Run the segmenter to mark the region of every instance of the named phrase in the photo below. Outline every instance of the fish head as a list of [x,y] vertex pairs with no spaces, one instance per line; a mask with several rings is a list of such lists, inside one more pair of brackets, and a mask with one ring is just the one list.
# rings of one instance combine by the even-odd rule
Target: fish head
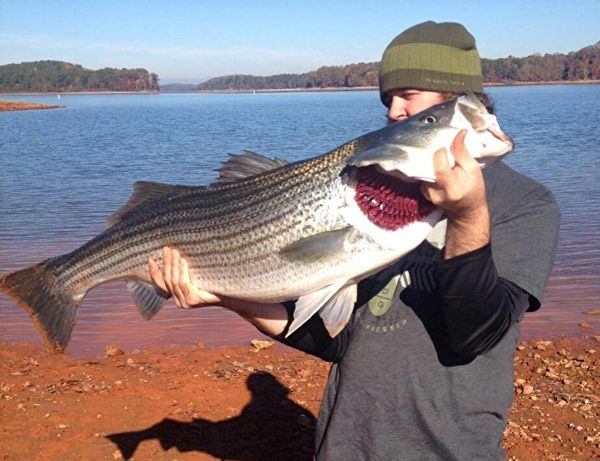
[[489,113],[486,108],[474,94],[468,94],[434,106],[409,118],[392,124],[378,131],[376,140],[371,147],[357,153],[348,159],[348,165],[359,168],[375,165],[387,173],[401,178],[409,182],[422,181],[435,182],[435,175],[433,165],[433,156],[436,151],[442,148],[446,149],[450,166],[454,166],[454,159],[450,152],[450,147],[457,134],[462,130],[466,130],[465,145],[470,154],[477,159],[481,166],[502,157],[511,151],[514,146],[512,139],[502,131],[495,116]]
[[421,181],[436,182],[433,160],[434,153],[441,148],[446,149],[449,165],[454,166],[454,158],[449,151],[452,142],[461,130],[466,130],[465,146],[482,167],[485,163],[501,158],[513,149],[513,140],[500,129],[496,117],[490,113],[474,94],[470,94],[436,105],[407,119],[390,125],[374,133],[368,142],[368,146],[352,155],[347,162],[350,167],[345,202],[355,214],[347,213],[346,220],[391,248],[406,238],[423,238],[443,214],[421,194]]

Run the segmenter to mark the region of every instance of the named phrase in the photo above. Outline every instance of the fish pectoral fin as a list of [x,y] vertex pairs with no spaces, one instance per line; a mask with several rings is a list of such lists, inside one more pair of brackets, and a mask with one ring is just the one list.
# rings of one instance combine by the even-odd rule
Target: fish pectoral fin
[[329,302],[340,290],[345,284],[347,280],[340,280],[340,281],[303,296],[299,298],[296,302],[294,313],[294,318],[289,327],[286,336],[287,338],[312,317],[315,313]]
[[330,336],[333,338],[339,334],[350,320],[357,298],[357,284],[352,284],[342,288],[334,294],[324,306],[320,309],[319,313]]
[[215,171],[219,171],[219,183],[224,183],[231,182],[250,177],[287,165],[287,162],[278,158],[270,158],[252,151],[245,150],[240,154],[229,154],[229,159],[223,162],[221,167]]
[[134,183],[134,189],[132,194],[126,203],[114,213],[107,218],[104,228],[108,229],[121,221],[133,210],[139,206],[164,197],[174,193],[178,193],[199,188],[195,186],[174,185],[145,181],[139,181]]
[[170,295],[158,289],[153,285],[151,283],[139,281],[127,281],[127,287],[140,313],[145,320],[149,320],[164,306],[165,302],[169,299]]
[[308,263],[313,263],[322,262],[339,257],[345,254],[347,250],[347,242],[353,238],[357,232],[353,227],[349,226],[341,229],[316,234],[297,241],[283,248],[279,251],[279,255],[289,261]]

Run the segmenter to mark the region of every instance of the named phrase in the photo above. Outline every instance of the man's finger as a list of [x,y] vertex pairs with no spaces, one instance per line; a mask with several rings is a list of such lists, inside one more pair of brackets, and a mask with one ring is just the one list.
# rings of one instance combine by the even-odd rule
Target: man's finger
[[179,282],[179,266],[180,262],[179,253],[176,249],[171,249],[171,283],[174,289],[178,286]]
[[185,258],[180,258],[180,266],[179,264],[180,272],[180,281],[178,287],[181,296],[184,303],[182,307],[189,308],[193,302],[190,288],[192,285],[190,279],[188,266]]
[[182,291],[183,295],[188,299],[191,293],[189,288],[193,286],[191,281],[188,264],[186,259],[182,257],[181,262],[181,273]]
[[179,301],[177,305],[183,308],[188,308],[189,306],[186,291],[183,287],[184,283],[182,279],[182,264],[183,258],[181,258],[179,251],[173,248],[172,255],[173,255],[172,262],[172,273],[173,293],[175,298]]
[[149,261],[149,271],[152,282],[162,290],[166,292],[167,288],[164,281],[163,274],[159,267],[157,263],[154,259],[150,258]]
[[459,165],[465,164],[467,162],[473,161],[473,160],[466,147],[465,143],[465,139],[467,134],[467,130],[463,128],[457,135],[454,139],[451,145],[451,152],[454,158]]
[[436,179],[439,183],[439,180],[444,178],[444,177],[450,169],[448,158],[447,150],[444,148],[440,148],[434,153],[433,160],[434,171]]
[[163,270],[163,276],[166,287],[168,292],[173,293],[172,280],[172,275],[171,277],[172,269],[172,253],[170,247],[164,247],[163,252],[163,263],[164,261]]

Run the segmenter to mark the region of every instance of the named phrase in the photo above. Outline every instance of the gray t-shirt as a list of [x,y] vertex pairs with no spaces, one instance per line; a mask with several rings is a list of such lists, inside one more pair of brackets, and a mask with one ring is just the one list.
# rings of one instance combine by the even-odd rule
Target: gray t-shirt
[[[395,266],[399,281],[391,304],[381,309],[374,304],[358,307],[352,319],[350,340],[341,361],[333,364],[320,411],[317,427],[316,456],[318,460],[498,460],[506,458],[501,445],[507,414],[513,398],[513,361],[520,328],[518,320],[493,348],[468,361],[449,351],[435,288],[433,255],[436,248],[425,243]],[[491,234],[493,260],[499,276],[510,281],[529,293],[529,310],[539,307],[552,264],[558,237],[559,212],[552,194],[542,186],[499,162],[484,169],[492,225]]]

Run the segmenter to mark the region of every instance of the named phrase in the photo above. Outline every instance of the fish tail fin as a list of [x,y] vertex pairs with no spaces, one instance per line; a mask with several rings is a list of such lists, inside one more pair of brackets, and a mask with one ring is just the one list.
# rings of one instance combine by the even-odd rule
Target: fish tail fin
[[8,274],[0,278],[0,292],[5,294],[18,305],[25,309],[31,316],[35,324],[52,347],[59,352],[63,352],[69,341],[83,295],[77,296],[65,289],[63,285],[57,282],[52,269],[51,260],[47,260],[34,266]]

